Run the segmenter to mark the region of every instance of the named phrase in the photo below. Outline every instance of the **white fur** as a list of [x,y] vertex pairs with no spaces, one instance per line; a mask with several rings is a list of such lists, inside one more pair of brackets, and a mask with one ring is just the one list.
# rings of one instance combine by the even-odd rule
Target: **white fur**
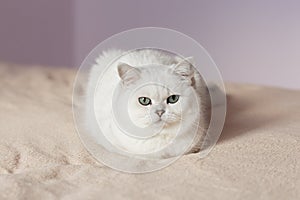
[[[163,158],[177,156],[192,151],[199,150],[208,125],[209,117],[209,95],[207,91],[206,86],[200,75],[186,60],[159,50],[148,49],[146,50],[139,50],[128,53],[120,50],[113,50],[103,53],[96,61],[89,74],[89,78],[86,98],[85,113],[86,128],[92,134],[99,144],[101,144],[111,151],[122,153],[136,154],[140,157]],[[126,103],[130,120],[137,126],[143,128],[159,124],[163,127],[160,133],[150,138],[144,139],[134,138],[125,134],[115,123],[112,110],[112,104],[113,92],[120,83],[121,93],[132,92],[133,88],[148,82],[160,83],[160,85],[150,84],[136,90],[130,97]],[[138,101],[138,97],[148,97],[152,100],[152,105],[142,106]],[[180,95],[178,102],[173,104],[167,104],[165,99],[174,94]],[[104,135],[99,134],[97,122],[101,125],[101,130]],[[161,110],[165,111],[160,117],[156,112]],[[96,121],[92,120],[95,113]]]

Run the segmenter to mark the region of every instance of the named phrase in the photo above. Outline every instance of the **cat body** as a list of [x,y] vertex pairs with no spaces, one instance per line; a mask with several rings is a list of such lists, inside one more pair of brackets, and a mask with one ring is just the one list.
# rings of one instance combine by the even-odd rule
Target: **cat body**
[[[91,69],[87,87],[85,116],[86,128],[92,134],[99,144],[103,145],[107,150],[129,155],[136,155],[143,158],[165,158],[177,156],[192,151],[199,151],[209,124],[210,108],[210,98],[206,85],[198,71],[194,68],[190,60],[182,58],[164,51],[152,49],[144,49],[129,52],[125,52],[121,50],[113,50],[105,52],[97,58],[96,63]],[[101,128],[102,136],[99,132],[98,126]],[[144,137],[144,133],[149,133],[150,135]],[[123,121],[120,125],[119,121]],[[120,108],[119,110],[114,107]]]

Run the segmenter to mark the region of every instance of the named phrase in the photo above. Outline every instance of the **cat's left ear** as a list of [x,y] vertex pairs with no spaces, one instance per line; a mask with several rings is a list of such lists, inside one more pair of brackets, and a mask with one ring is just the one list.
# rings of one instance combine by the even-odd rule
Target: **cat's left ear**
[[178,63],[174,66],[173,71],[175,74],[180,75],[183,79],[190,80],[193,78],[194,74],[194,69],[193,65],[194,63],[194,59],[191,57],[187,57]]

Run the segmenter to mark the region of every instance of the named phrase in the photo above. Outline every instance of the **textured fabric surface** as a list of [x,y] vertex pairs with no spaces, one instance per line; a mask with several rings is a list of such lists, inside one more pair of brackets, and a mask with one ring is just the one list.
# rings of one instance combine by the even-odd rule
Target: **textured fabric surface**
[[280,89],[249,85],[227,84],[228,100],[228,111],[225,127],[220,139],[215,147],[205,159],[199,159],[196,153],[184,156],[167,168],[156,172],[138,175],[128,174],[115,171],[95,161],[84,148],[79,139],[75,130],[72,116],[71,103],[72,85],[75,75],[75,71],[70,69],[63,69],[43,68],[31,66],[22,67],[1,63],[0,68],[0,199],[123,199],[250,199],[300,199],[300,92]]

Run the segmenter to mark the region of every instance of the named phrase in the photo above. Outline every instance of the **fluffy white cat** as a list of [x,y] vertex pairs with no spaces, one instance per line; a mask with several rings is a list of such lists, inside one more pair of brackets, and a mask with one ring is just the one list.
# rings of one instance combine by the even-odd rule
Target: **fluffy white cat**
[[151,49],[145,49],[126,52],[120,50],[113,50],[105,52],[97,58],[96,63],[91,69],[87,87],[85,115],[86,129],[92,134],[96,141],[110,151],[142,158],[167,158],[181,155],[186,153],[199,151],[209,124],[210,114],[210,97],[206,85],[201,76],[193,66],[190,58],[185,59],[170,53],[161,50]]

